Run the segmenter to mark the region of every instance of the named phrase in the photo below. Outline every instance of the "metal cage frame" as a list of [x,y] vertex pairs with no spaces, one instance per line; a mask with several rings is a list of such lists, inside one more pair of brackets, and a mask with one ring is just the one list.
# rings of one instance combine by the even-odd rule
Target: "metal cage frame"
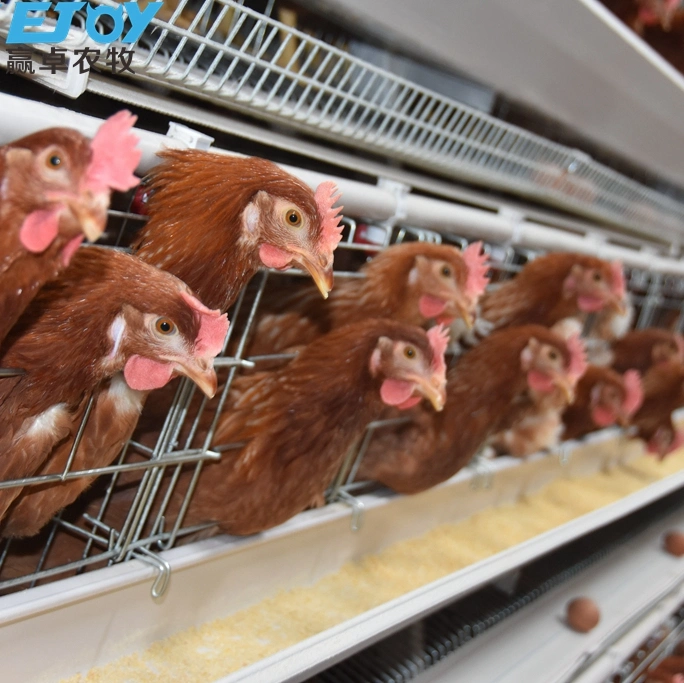
[[[204,396],[198,406],[194,401],[196,386],[187,379],[181,379],[153,448],[131,439],[112,466],[72,472],[70,459],[60,475],[45,475],[0,483],[0,487],[39,485],[90,476],[110,476],[98,513],[84,512],[77,522],[58,515],[43,532],[44,544],[34,571],[20,576],[3,577],[5,562],[13,545],[22,541],[7,540],[0,548],[0,592],[10,591],[96,567],[136,558],[153,565],[159,571],[151,590],[154,596],[162,595],[168,584],[170,567],[160,554],[188,536],[212,533],[213,523],[185,527],[183,519],[204,462],[217,459],[240,444],[211,445],[213,434],[235,378],[241,370],[258,367],[259,363],[287,359],[286,355],[246,356],[250,335],[258,316],[261,299],[268,283],[294,274],[262,270],[241,293],[230,313],[231,325],[222,353],[215,361],[215,367],[222,375],[223,387],[210,402]],[[636,327],[646,327],[669,316],[670,328],[684,330],[684,277],[667,276],[632,268],[628,272],[628,287],[637,312]],[[461,247],[467,246],[469,240],[450,234],[443,234],[413,226],[382,224],[371,225],[378,240],[376,244],[360,243],[358,226],[366,222],[344,217],[344,237],[338,248],[351,253],[376,253],[393,244],[407,240],[455,244]],[[362,523],[363,506],[355,494],[373,483],[356,481],[355,476],[360,462],[376,430],[389,427],[407,418],[371,422],[364,435],[348,452],[326,495],[326,503],[343,502],[352,508],[352,529],[358,529]],[[525,262],[542,252],[489,242],[484,245],[490,257],[492,272],[497,281],[508,279],[521,269]],[[106,520],[107,506],[122,473],[138,477],[137,489],[123,524],[113,525]],[[48,566],[50,549],[58,535],[67,533],[82,542],[82,557],[65,565]],[[170,525],[164,514],[183,467],[194,467],[194,474],[186,491],[179,515]],[[110,210],[111,225],[119,221],[121,226],[108,231],[118,242],[132,223],[142,224],[144,218],[129,211]],[[472,467],[483,476],[476,479],[476,485],[488,486],[491,475],[476,458]],[[193,442],[203,415],[211,417],[211,422],[199,446]],[[88,417],[87,410],[70,454],[75,454]],[[357,270],[337,270],[335,278],[359,277]],[[561,444],[556,454],[563,463],[565,451]],[[154,401],[153,393],[147,404]]]

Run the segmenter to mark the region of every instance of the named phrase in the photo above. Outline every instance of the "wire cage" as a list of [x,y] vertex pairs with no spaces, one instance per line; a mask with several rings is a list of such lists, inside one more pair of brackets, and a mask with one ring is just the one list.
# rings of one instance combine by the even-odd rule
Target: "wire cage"
[[[134,44],[113,43],[113,48],[131,50],[130,70],[120,68],[116,78],[131,78],[296,128],[311,134],[408,163],[430,171],[540,200],[597,219],[639,230],[646,224],[658,224],[672,233],[684,227],[684,205],[680,201],[630,179],[577,150],[553,142],[385,70],[350,53],[342,34],[320,35],[314,30],[297,27],[297,13],[270,0],[258,5],[261,12],[244,5],[244,0],[178,0],[166,5]],[[76,95],[87,85],[88,74],[76,69],[76,50],[100,48],[85,35],[86,14],[76,13],[68,42],[68,73],[50,80],[50,86],[69,91],[77,80]],[[92,65],[107,77],[115,70],[107,61],[107,50]],[[112,19],[104,15],[96,22],[104,36],[112,32]],[[0,37],[7,34],[12,4],[0,17]],[[119,11],[122,7],[113,0],[97,0],[93,4]],[[43,30],[48,30],[53,19],[48,15]]]
[[[158,576],[151,590],[155,596],[165,592],[171,569],[160,553],[180,543],[212,535],[218,531],[214,524],[186,525],[184,517],[204,462],[229,456],[240,444],[214,444],[212,438],[235,377],[288,361],[289,355],[249,356],[249,341],[264,300],[271,289],[277,290],[306,282],[297,274],[263,270],[244,288],[229,315],[231,325],[222,355],[215,360],[220,390],[211,401],[200,395],[194,384],[184,378],[175,382],[171,391],[152,393],[140,420],[147,428],[136,432],[112,466],[91,470],[73,471],[71,464],[88,416],[87,410],[63,473],[0,483],[0,487],[51,484],[80,477],[98,478],[92,489],[55,518],[36,538],[6,541],[0,552],[0,592],[9,592],[122,561],[137,558],[158,568]],[[339,279],[360,277],[359,268],[372,256],[390,245],[406,241],[444,242],[466,247],[468,239],[415,226],[371,223],[360,217],[344,217],[344,237],[336,252],[335,277]],[[636,327],[657,325],[680,331],[684,328],[684,278],[650,273],[637,269],[627,269],[627,282],[637,314]],[[326,503],[342,502],[352,507],[352,529],[362,524],[363,505],[357,498],[358,492],[374,484],[355,480],[359,465],[376,431],[406,421],[406,417],[369,423],[362,438],[349,450],[326,495]],[[491,262],[493,287],[513,276],[540,251],[489,242],[484,245]],[[125,245],[145,219],[131,210],[129,205],[112,208],[105,242],[113,247]],[[128,490],[127,509],[111,517],[109,504],[115,491]],[[167,516],[167,510],[172,497],[183,497],[178,515]],[[57,545],[69,552],[59,552],[59,560],[52,559]],[[192,470],[192,476],[180,477],[183,470]]]

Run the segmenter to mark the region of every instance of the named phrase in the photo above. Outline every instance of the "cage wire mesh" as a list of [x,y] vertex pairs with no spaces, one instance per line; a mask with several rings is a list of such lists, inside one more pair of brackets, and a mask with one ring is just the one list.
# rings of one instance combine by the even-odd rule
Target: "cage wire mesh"
[[[119,76],[136,79],[299,128],[303,131],[399,160],[445,175],[520,194],[598,219],[640,230],[646,225],[658,225],[675,233],[684,227],[684,204],[602,165],[580,151],[553,142],[393,74],[348,52],[343,32],[316,30],[314,21],[297,23],[303,12],[279,1],[251,2],[262,11],[245,6],[244,0],[176,0],[166,3],[135,44],[113,43],[114,48],[132,50],[131,71],[120,70]],[[73,49],[102,47],[86,37],[84,9],[75,15],[68,45],[69,75],[76,70]],[[114,72],[103,49],[94,66],[107,76]],[[113,20],[104,14],[97,22],[103,35],[112,32]],[[7,32],[12,9],[0,14],[0,37]],[[92,4],[121,9],[115,0],[96,0]],[[52,87],[61,87],[58,78]],[[48,15],[46,25],[55,20]]]
[[[165,590],[171,569],[160,553],[180,543],[214,534],[218,531],[213,523],[185,525],[183,518],[204,462],[229,455],[242,444],[214,444],[211,439],[235,378],[255,370],[268,369],[293,357],[287,354],[249,356],[249,342],[265,294],[301,284],[313,286],[298,273],[262,270],[242,292],[229,314],[231,324],[222,354],[214,361],[219,379],[219,390],[213,400],[207,400],[188,379],[177,380],[171,390],[152,393],[140,418],[148,427],[148,432],[138,430],[112,465],[92,470],[71,470],[71,457],[62,473],[0,483],[2,487],[54,484],[80,477],[97,478],[93,488],[54,519],[50,525],[34,538],[5,541],[0,550],[0,592],[10,592],[92,569],[135,558],[153,565],[159,571],[152,590],[156,596]],[[335,257],[335,279],[363,277],[358,269],[375,254],[393,244],[408,241],[447,243],[464,248],[468,239],[407,225],[380,224],[344,217],[344,235]],[[657,325],[680,331],[684,325],[684,279],[657,275],[634,269],[627,269],[627,283],[637,312],[636,327]],[[362,458],[377,430],[392,428],[407,418],[371,422],[362,438],[347,452],[343,465],[326,493],[326,503],[341,502],[352,506],[352,529],[362,524],[363,507],[357,492],[373,486],[372,482],[356,482],[356,474]],[[511,277],[540,252],[507,244],[485,243],[491,261],[492,287]],[[123,206],[112,209],[104,243],[113,246],[127,244],[145,219]],[[124,488],[128,493],[125,512],[111,516],[110,502]],[[172,496],[183,498],[179,514],[166,515]],[[56,543],[66,544],[68,553],[61,552],[58,561],[51,558]],[[183,470],[192,470],[192,476],[180,477]],[[79,444],[77,435],[72,454]],[[79,436],[85,426],[87,412]]]

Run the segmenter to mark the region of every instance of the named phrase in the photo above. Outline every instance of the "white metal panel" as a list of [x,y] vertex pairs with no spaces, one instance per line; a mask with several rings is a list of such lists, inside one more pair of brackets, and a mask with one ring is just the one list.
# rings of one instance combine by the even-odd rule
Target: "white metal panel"
[[328,4],[366,23],[372,31],[388,31],[399,42],[410,46],[442,63],[458,69],[559,120],[598,143],[679,183],[684,180],[684,78],[595,0],[496,0],[456,2],[441,0],[419,3],[409,0],[327,0]]
[[[570,683],[586,659],[600,650],[606,653],[581,675],[581,683],[602,683],[667,616],[678,608],[684,598],[684,560],[668,555],[662,548],[662,535],[669,530],[684,526],[684,513],[680,510],[629,542],[605,560],[588,569],[464,646],[416,679],[417,683],[450,683],[454,681],[473,683]],[[601,619],[597,627],[587,634],[575,633],[564,623],[565,607],[570,600],[582,596],[590,597],[597,603],[601,612]],[[628,632],[616,639],[623,629]]]

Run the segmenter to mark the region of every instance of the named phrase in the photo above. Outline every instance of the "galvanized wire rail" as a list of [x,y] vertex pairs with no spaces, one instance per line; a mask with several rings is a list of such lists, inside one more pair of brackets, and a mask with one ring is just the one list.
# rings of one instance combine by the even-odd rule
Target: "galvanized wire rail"
[[[684,232],[684,204],[608,168],[579,151],[550,141],[413,83],[269,16],[275,3],[268,2],[265,15],[232,0],[180,0],[153,22],[134,45],[124,46],[133,50],[132,70],[124,76],[160,85],[280,123],[285,123],[315,135],[397,159],[448,177],[457,178],[531,197],[593,218],[636,229],[651,225]],[[68,44],[71,50],[87,42],[81,17],[77,19]],[[0,38],[6,31],[11,11],[0,13]],[[118,6],[113,0],[96,0],[94,4]],[[104,53],[97,64],[107,73]]]

